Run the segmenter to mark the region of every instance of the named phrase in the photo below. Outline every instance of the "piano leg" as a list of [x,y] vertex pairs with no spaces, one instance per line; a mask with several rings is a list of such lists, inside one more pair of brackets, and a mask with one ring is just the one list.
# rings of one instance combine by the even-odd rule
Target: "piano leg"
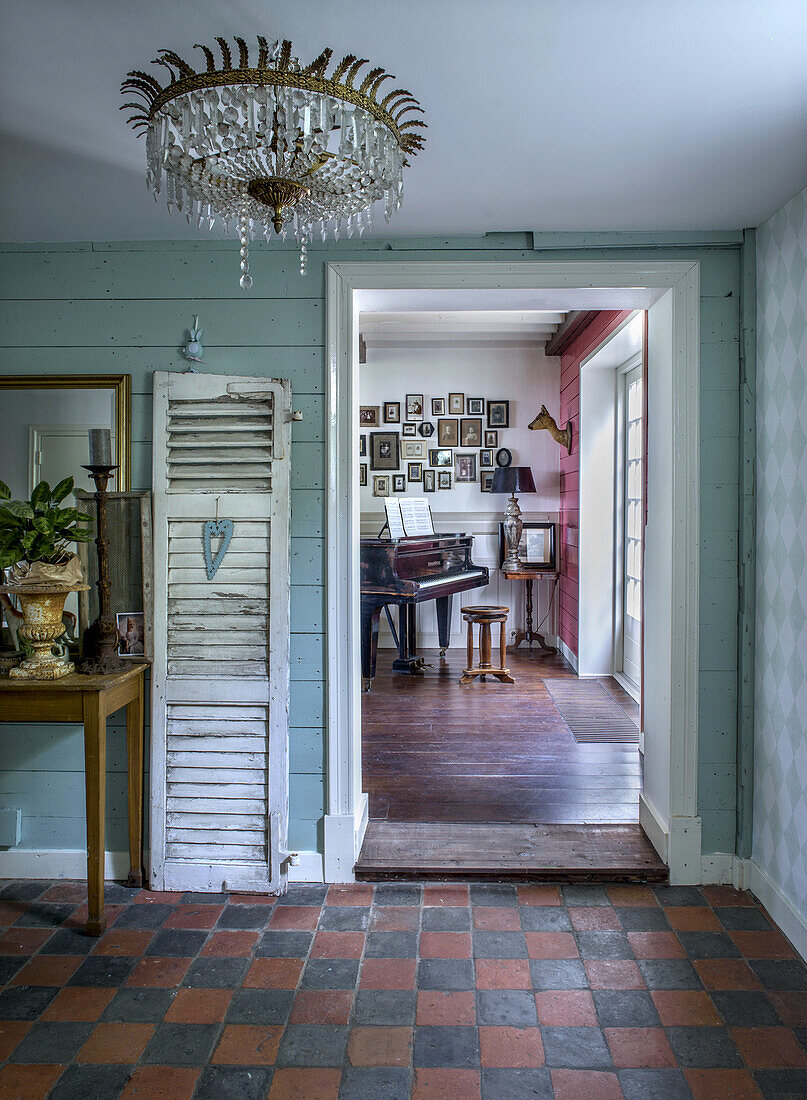
[[403,604],[399,604],[399,655],[393,662],[393,671],[401,672],[411,675],[423,675],[424,659],[416,655],[416,608],[414,604]]
[[369,692],[376,669],[377,648],[379,623],[381,607],[369,605],[362,603],[361,608],[361,657],[363,690]]
[[450,645],[450,634],[453,596],[449,594],[445,596],[439,597],[435,600],[438,632],[438,639],[440,650],[440,656],[443,657]]

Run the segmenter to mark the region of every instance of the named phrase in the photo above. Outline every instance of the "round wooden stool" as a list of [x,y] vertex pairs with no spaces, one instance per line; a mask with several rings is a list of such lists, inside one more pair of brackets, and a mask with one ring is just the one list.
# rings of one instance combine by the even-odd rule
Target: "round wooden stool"
[[[499,681],[507,683],[516,683],[505,664],[506,652],[506,622],[510,608],[501,606],[472,606],[461,608],[463,619],[468,623],[467,644],[467,665],[460,680],[460,684],[472,683],[477,676],[484,678],[488,675],[495,676]],[[491,626],[496,623],[500,623],[499,667],[494,667],[491,663],[492,650],[491,643]],[[476,622],[479,626],[479,665],[473,666],[474,651],[473,638],[473,626]]]

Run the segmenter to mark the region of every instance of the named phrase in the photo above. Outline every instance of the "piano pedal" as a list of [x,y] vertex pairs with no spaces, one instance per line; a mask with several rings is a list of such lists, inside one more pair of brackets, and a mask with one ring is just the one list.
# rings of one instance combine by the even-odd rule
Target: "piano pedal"
[[440,650],[439,654],[440,658],[444,658],[446,654],[447,650],[447,647],[441,647]]
[[372,684],[372,678],[362,678],[362,687],[364,692],[367,693],[370,691]]

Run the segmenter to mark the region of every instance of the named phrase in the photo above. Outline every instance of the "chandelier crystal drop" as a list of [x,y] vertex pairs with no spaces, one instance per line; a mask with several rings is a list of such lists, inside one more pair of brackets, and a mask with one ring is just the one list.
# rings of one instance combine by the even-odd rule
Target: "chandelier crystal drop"
[[207,68],[199,73],[173,51],[162,50],[154,63],[166,67],[171,79],[164,87],[150,72],[130,71],[120,91],[140,96],[144,102],[128,102],[120,109],[135,109],[128,121],[146,136],[147,184],[156,197],[164,192],[168,208],[212,229],[218,217],[226,230],[235,222],[240,240],[241,288],[250,289],[249,244],[255,235],[293,237],[301,247],[300,270],[305,275],[307,247],[316,231],[323,241],[372,228],[374,203],[383,200],[386,219],[402,204],[404,166],[423,147],[425,122],[411,115],[424,112],[409,91],[399,88],[388,91],[381,86],[393,77],[378,66],[358,76],[368,61],[348,54],[327,77],[332,51],[327,48],[306,68],[292,55],[290,41],[269,42],[259,35],[255,67],[251,67],[246,40],[237,36],[238,63],[224,37],[216,38],[221,54],[220,67],[210,47],[202,46]]

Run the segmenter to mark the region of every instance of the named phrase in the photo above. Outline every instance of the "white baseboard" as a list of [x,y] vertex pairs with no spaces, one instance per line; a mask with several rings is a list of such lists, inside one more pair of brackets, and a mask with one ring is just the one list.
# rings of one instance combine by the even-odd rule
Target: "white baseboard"
[[695,885],[701,881],[702,867],[701,844],[701,818],[694,816],[673,816],[668,824],[644,796],[640,794],[639,807],[639,822],[662,860],[668,865],[670,885]]
[[[17,848],[0,852],[0,879],[56,879],[87,880],[87,850],[57,849],[50,850],[44,849],[32,850]],[[104,880],[125,880],[129,872],[129,852],[106,851],[105,855]]]
[[639,802],[639,821],[642,828],[661,859],[666,863],[668,859],[668,832],[660,817],[650,803],[646,801],[644,795],[640,795]]
[[578,659],[576,654],[572,652],[570,648],[558,637],[556,645],[558,649],[567,662],[571,665],[575,672],[578,672]]
[[750,865],[750,890],[762,904],[780,929],[803,959],[807,959],[807,918],[801,914],[768,875],[752,858],[746,862]]
[[309,883],[322,883],[324,879],[324,857],[320,852],[304,850],[296,853],[297,863],[288,867],[288,878],[290,882]]
[[367,793],[363,793],[359,798],[355,812],[351,814],[329,814],[324,817],[324,880],[329,883],[350,883],[354,881],[353,869],[363,841],[369,818],[369,801]]

